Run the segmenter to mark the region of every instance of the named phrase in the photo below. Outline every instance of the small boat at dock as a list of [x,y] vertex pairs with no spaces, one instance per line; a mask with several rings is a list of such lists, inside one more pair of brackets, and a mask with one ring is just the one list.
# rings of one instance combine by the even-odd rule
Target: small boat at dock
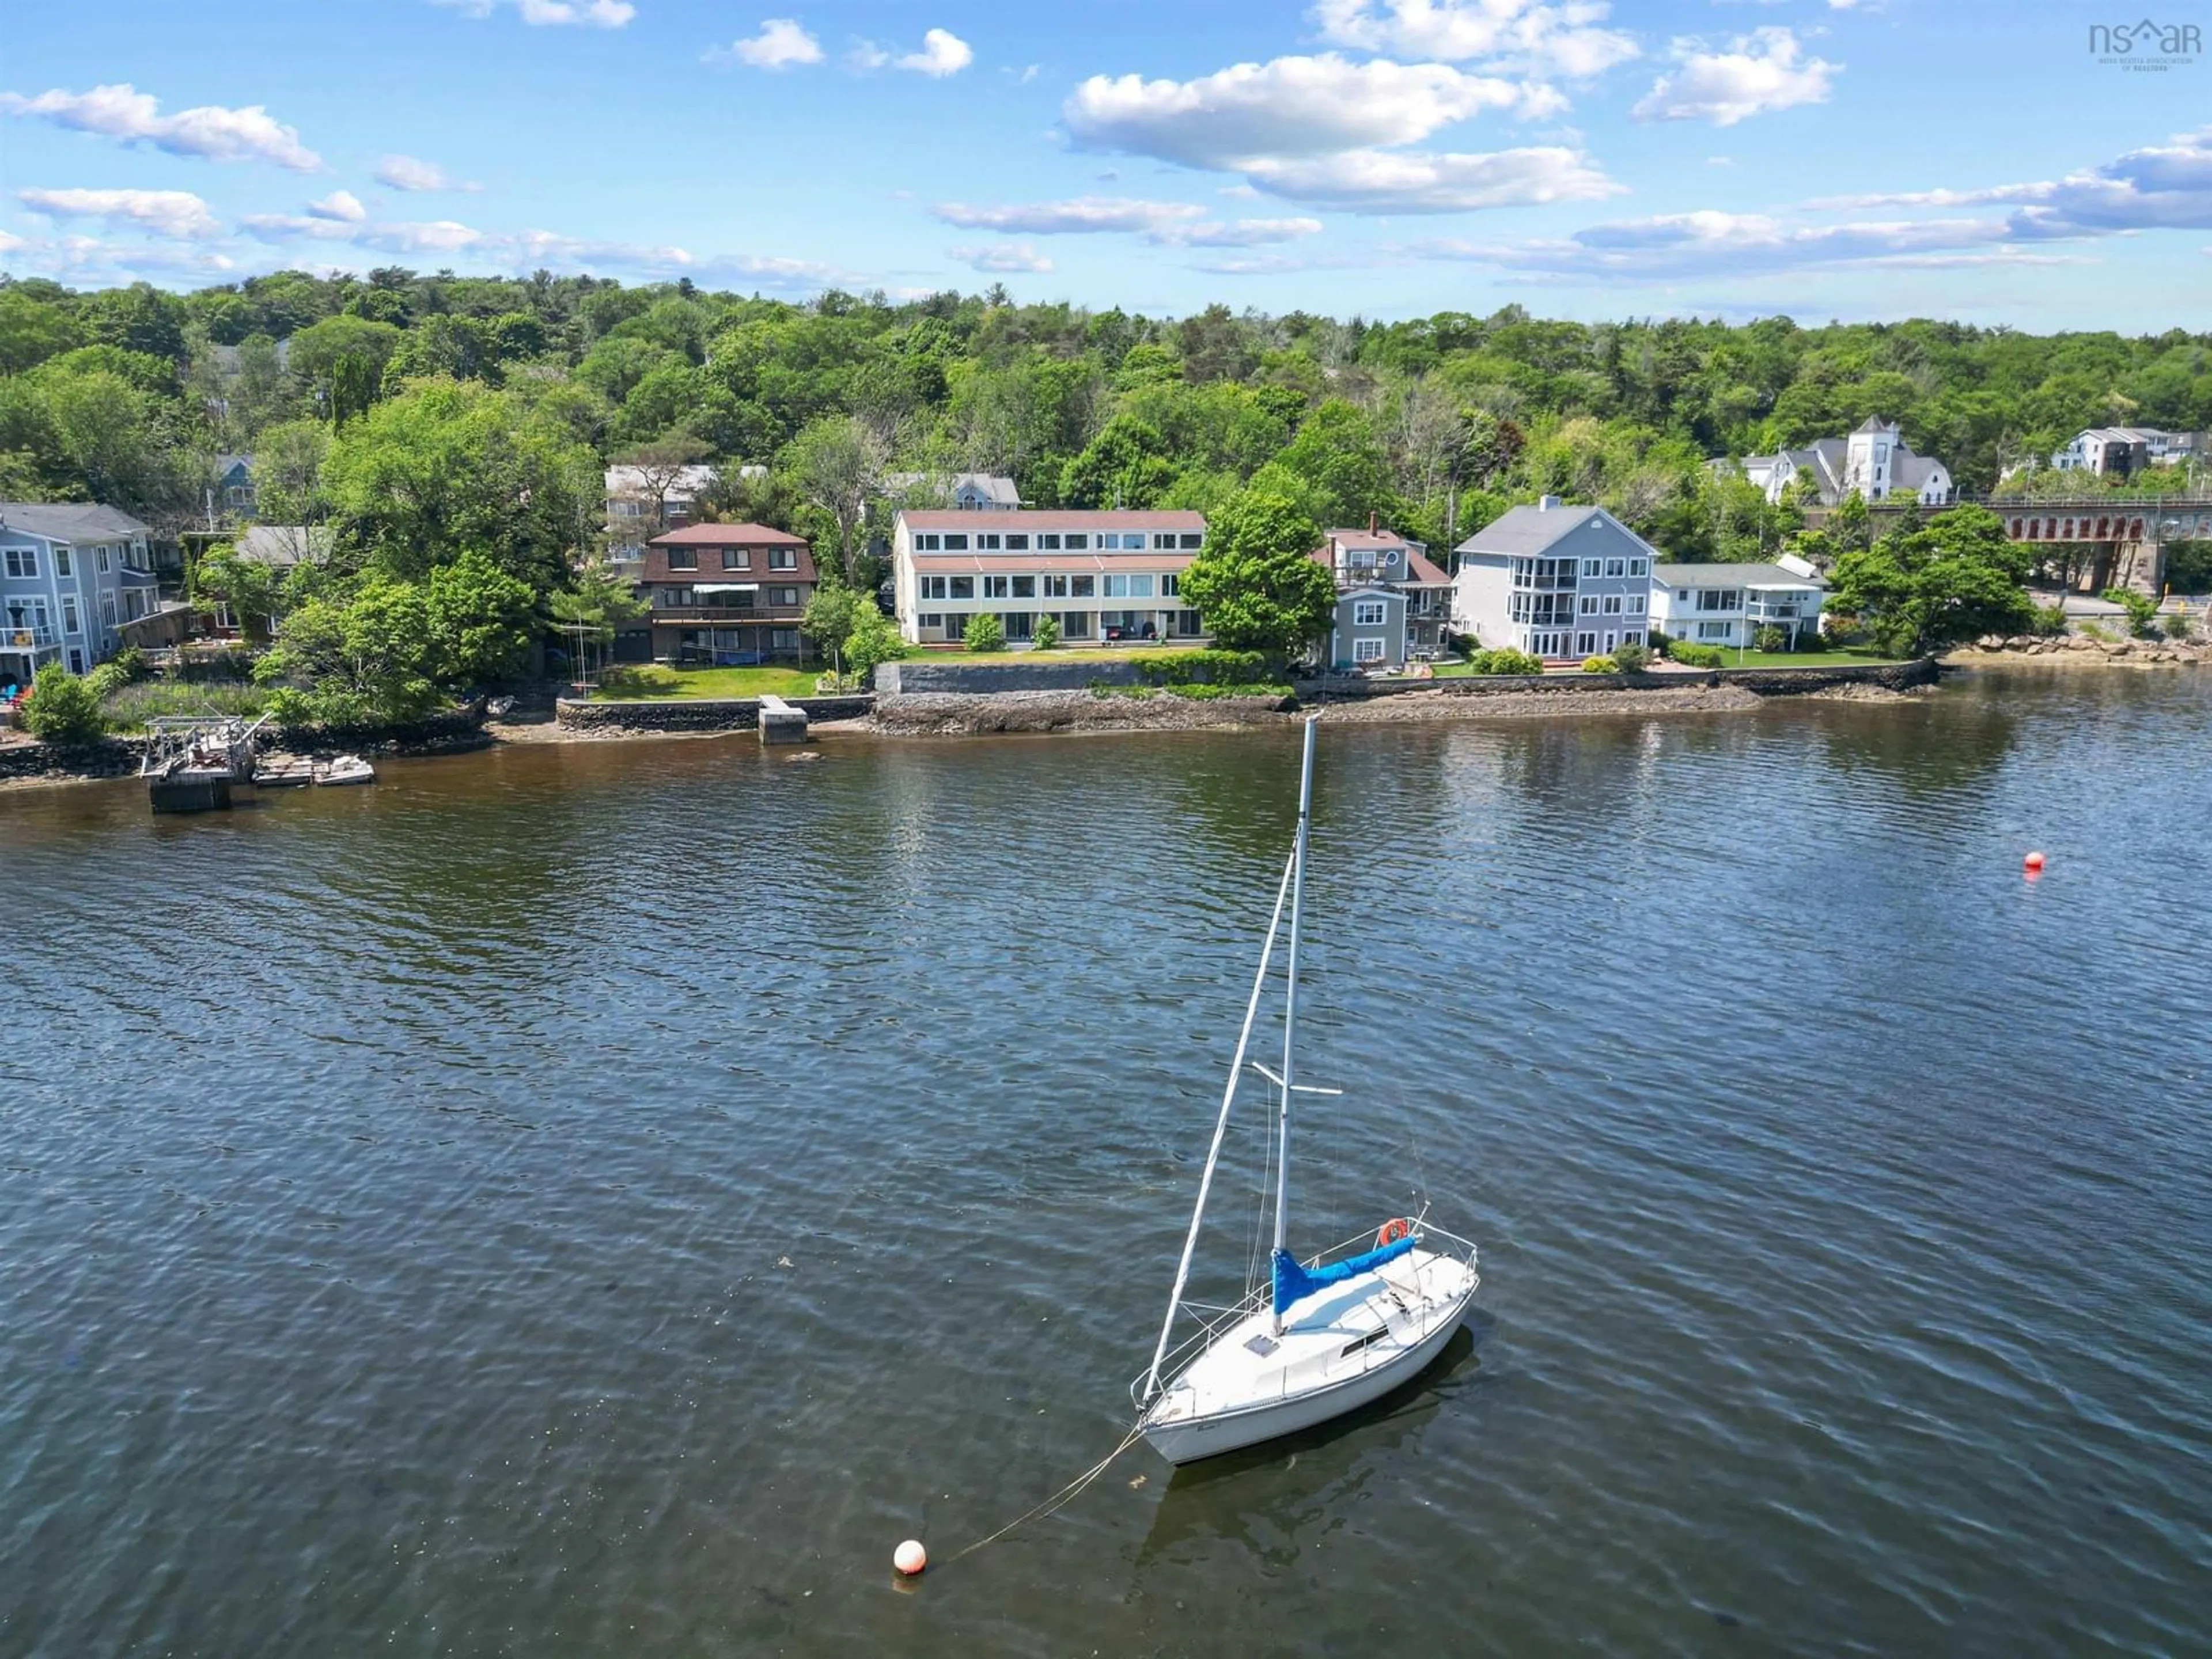
[[375,770],[371,763],[357,756],[348,754],[314,763],[313,778],[314,784],[326,787],[370,783],[375,781]]

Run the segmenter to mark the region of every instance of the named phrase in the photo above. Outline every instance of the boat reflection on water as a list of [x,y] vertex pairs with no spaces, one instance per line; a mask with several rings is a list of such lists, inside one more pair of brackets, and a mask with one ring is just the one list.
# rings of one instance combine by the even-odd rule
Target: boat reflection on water
[[1320,1523],[1376,1476],[1378,1454],[1391,1452],[1437,1415],[1447,1399],[1460,1397],[1482,1382],[1479,1350],[1495,1326],[1495,1318],[1476,1307],[1430,1365],[1408,1383],[1374,1401],[1316,1427],[1175,1468],[1165,1486],[1136,1560],[1139,1569],[1165,1559],[1180,1546],[1200,1540],[1238,1542],[1270,1565],[1286,1566],[1295,1561],[1310,1523]]

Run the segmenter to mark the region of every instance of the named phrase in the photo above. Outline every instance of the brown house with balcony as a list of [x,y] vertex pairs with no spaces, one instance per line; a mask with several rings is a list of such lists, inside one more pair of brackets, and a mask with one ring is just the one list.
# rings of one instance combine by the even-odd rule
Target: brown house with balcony
[[809,544],[800,537],[754,523],[689,525],[653,537],[645,546],[641,591],[647,600],[655,659],[671,663],[730,665],[805,660],[805,640],[799,626],[817,578]]

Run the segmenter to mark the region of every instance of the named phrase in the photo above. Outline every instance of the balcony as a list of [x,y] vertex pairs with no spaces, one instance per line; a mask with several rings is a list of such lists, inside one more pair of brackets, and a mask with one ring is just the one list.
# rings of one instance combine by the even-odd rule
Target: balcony
[[696,605],[654,607],[647,613],[647,620],[654,624],[732,626],[751,623],[794,624],[804,617],[804,606],[707,607]]
[[32,650],[55,648],[60,644],[58,630],[50,624],[19,623],[12,620],[0,621],[0,649]]
[[1796,599],[1786,601],[1764,601],[1753,599],[1745,607],[1745,614],[1755,622],[1796,622],[1802,616],[1802,604]]

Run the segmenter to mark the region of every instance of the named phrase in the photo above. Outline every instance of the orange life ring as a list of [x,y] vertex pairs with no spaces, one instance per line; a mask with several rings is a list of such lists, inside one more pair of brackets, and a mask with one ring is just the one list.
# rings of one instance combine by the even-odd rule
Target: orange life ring
[[1403,1218],[1395,1218],[1385,1223],[1378,1231],[1376,1237],[1376,1248],[1383,1248],[1409,1236],[1413,1230],[1411,1222]]

